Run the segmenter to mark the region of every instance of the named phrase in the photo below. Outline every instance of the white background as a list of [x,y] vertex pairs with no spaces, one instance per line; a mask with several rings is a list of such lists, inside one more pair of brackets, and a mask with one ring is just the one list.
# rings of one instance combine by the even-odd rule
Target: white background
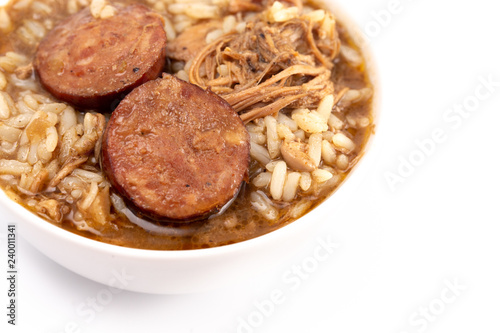
[[[75,332],[239,332],[368,332],[372,333],[459,332],[500,332],[500,227],[499,201],[500,171],[500,77],[499,6],[496,1],[366,0],[338,1],[363,29],[369,28],[369,38],[379,66],[383,91],[383,118],[377,133],[379,146],[375,163],[343,211],[333,211],[316,236],[298,247],[298,253],[265,274],[253,277],[251,282],[236,281],[226,288],[209,293],[177,296],[161,296],[121,292],[92,315],[78,316],[76,308],[88,305],[105,287],[74,274],[49,260],[23,240],[18,243],[19,266],[18,326],[14,328],[6,326],[5,310],[0,310],[1,332],[72,332],[72,325],[76,325]],[[296,285],[282,278],[295,267],[309,262],[318,244],[318,238],[338,241],[339,247]],[[422,161],[416,141],[428,142],[435,130],[442,130],[445,137]],[[480,77],[498,82],[489,97],[474,105],[476,89],[484,94],[489,91],[481,86]],[[465,103],[475,109],[464,118],[448,110]],[[401,169],[401,161],[411,159],[421,162],[412,172]],[[373,15],[394,7],[390,3],[400,4],[390,18]],[[389,172],[403,177],[391,188],[386,178]],[[279,303],[269,307],[272,292],[284,294]],[[6,301],[6,284],[2,281],[0,295],[2,309]],[[13,222],[2,211],[2,222]],[[0,224],[1,231],[5,237],[4,225]],[[449,284],[459,285],[451,291]],[[6,249],[4,236],[1,248]]]

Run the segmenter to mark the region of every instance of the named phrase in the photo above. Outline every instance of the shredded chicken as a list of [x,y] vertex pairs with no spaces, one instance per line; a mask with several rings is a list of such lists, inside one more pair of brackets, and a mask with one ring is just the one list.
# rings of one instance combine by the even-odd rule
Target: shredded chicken
[[86,155],[90,153],[95,150],[96,144],[101,138],[104,131],[105,125],[105,118],[102,114],[92,113],[86,113],[84,120],[84,135],[74,144],[74,148],[75,154],[82,155]]
[[57,200],[53,199],[43,199],[36,205],[36,209],[39,214],[47,216],[51,219],[57,222],[61,222],[64,216],[64,215],[68,214],[70,210],[69,206]]
[[60,170],[50,182],[49,184],[49,188],[53,188],[59,184],[61,180],[73,172],[77,168],[89,160],[89,155],[93,152],[96,159],[97,159],[100,151],[102,137],[105,125],[105,119],[102,114],[86,113],[84,120],[84,133],[82,137],[76,141],[70,151],[70,155],[66,158]]
[[206,36],[209,32],[222,27],[222,23],[218,20],[212,20],[198,24],[192,27],[188,28],[172,41],[167,44],[167,51],[170,58],[187,62],[191,59],[202,49],[205,44],[205,40]]
[[70,156],[56,175],[50,182],[49,184],[49,188],[52,188],[58,185],[64,178],[70,174],[77,168],[88,160],[88,156]]
[[27,65],[18,67],[15,71],[15,74],[19,80],[25,80],[32,76],[33,70],[33,65],[34,64],[30,63]]
[[274,114],[283,108],[316,107],[323,97],[334,92],[334,88],[331,78],[331,71],[334,65],[333,60],[339,53],[340,43],[335,26],[335,21],[331,14],[326,14],[324,21],[314,21],[305,14],[282,22],[270,23],[269,11],[265,11],[247,24],[246,29],[242,34],[227,34],[204,47],[193,60],[189,73],[190,82],[211,90],[226,99],[240,115],[244,122]]

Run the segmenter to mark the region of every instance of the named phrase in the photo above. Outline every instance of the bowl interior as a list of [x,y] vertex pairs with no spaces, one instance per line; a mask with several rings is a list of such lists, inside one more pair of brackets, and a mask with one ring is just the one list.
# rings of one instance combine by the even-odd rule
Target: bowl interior
[[[327,199],[316,208],[294,222],[277,230],[259,237],[238,243],[219,247],[198,250],[168,251],[145,250],[121,247],[92,240],[69,232],[40,218],[12,200],[0,190],[0,206],[12,212],[17,218],[21,235],[48,257],[78,274],[107,285],[140,292],[169,294],[195,292],[217,288],[236,279],[246,278],[269,267],[274,263],[288,255],[310,236],[330,211],[341,208],[343,200],[348,200],[368,170],[374,155],[373,144],[377,135],[371,135],[365,146],[364,155],[350,173],[344,183]],[[354,23],[334,1],[326,1],[327,5],[348,30],[354,40],[361,48],[365,57],[368,74],[374,89],[372,110],[375,126],[379,120],[379,111],[380,87],[374,59],[368,45],[361,32]],[[112,284],[113,277],[124,272],[132,278],[125,284],[117,286]]]

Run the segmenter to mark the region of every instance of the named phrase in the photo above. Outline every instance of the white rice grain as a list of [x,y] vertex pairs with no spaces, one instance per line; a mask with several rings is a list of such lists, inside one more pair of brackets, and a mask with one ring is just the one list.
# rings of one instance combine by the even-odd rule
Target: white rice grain
[[104,19],[112,17],[116,14],[116,8],[110,5],[107,5],[101,10],[100,15],[101,19]]
[[0,90],[5,90],[5,89],[7,85],[7,79],[5,75],[1,70],[0,72]]
[[39,1],[35,1],[34,3],[33,1],[32,7],[35,12],[41,13],[47,15],[52,13],[52,8],[48,5]]
[[13,103],[12,99],[8,94],[4,92],[0,92],[0,119],[4,119],[3,120],[7,119],[12,115],[10,114],[15,114],[13,108],[14,103]]
[[22,100],[21,100],[16,103],[16,105],[17,109],[22,113],[33,115],[35,111],[31,108]]
[[166,6],[166,4],[160,1],[159,1],[155,3],[154,2],[152,7],[154,11],[161,13],[165,13],[167,11]]
[[28,163],[24,163],[16,160],[7,160],[4,159],[0,160],[0,174],[8,174],[16,176],[20,176],[24,173],[28,173],[30,172],[32,168]]
[[313,22],[322,22],[325,16],[325,11],[322,9],[317,9],[319,10],[315,10],[311,11],[304,15],[304,17],[312,21]]
[[323,183],[332,178],[333,176],[331,172],[321,169],[317,169],[312,172],[312,177],[315,182],[319,183]]
[[72,175],[78,177],[87,182],[93,182],[100,183],[104,180],[103,176],[94,172],[89,171],[78,168],[72,172]]
[[229,15],[225,17],[224,16],[222,31],[223,29],[223,33],[226,34],[234,30],[234,29],[236,25],[236,17],[233,15]]
[[303,200],[296,204],[292,206],[292,207],[289,212],[290,216],[293,218],[298,218],[304,215],[309,209],[312,206],[313,202],[309,200]]
[[186,72],[190,72],[189,71],[192,65],[193,61],[193,59],[188,60],[185,64],[184,69]]
[[214,19],[219,17],[219,7],[217,6],[200,3],[195,3],[193,4],[189,4],[186,9],[185,12],[186,15],[194,19]]
[[72,176],[68,176],[64,178],[63,178],[57,187],[66,192],[70,192],[75,189],[79,189],[81,192],[84,189],[87,183],[80,179],[80,178]]
[[262,172],[257,175],[257,177],[256,175],[252,181],[253,185],[257,187],[258,188],[262,188],[267,187],[270,183],[272,175],[272,173],[270,172]]
[[[38,101],[38,103],[43,104],[47,104],[54,103],[54,101],[50,98],[46,96],[39,94],[34,94],[30,92],[32,91],[26,91],[25,90],[26,94],[30,94],[34,99]],[[21,92],[21,94],[22,96],[24,92]]]
[[33,165],[38,162],[39,159],[37,151],[38,151],[39,142],[35,142],[37,143],[32,143],[30,147],[29,148],[29,152],[27,158],[27,162],[31,165]]
[[90,207],[95,199],[98,193],[99,189],[97,183],[98,182],[93,181],[90,186],[88,193],[82,201],[80,201],[79,206],[78,206],[81,211],[84,211]]
[[78,0],[68,0],[66,9],[69,14],[74,14],[78,11],[79,7],[77,1]]
[[178,72],[174,75],[178,78],[184,81],[189,82],[189,76],[186,72],[185,70],[182,70]]
[[261,133],[249,132],[251,141],[252,141],[260,145],[264,145],[266,143],[267,139],[265,134]]
[[250,204],[254,209],[268,220],[272,221],[277,219],[278,215],[278,211],[273,207],[271,201],[262,191],[250,192]]
[[325,140],[322,141],[321,151],[321,155],[324,162],[325,163],[329,165],[334,165],[334,164],[336,160],[336,154],[334,149],[329,141]]
[[351,127],[361,129],[366,127],[369,126],[370,122],[369,118],[366,117],[358,114],[359,115],[354,115],[350,114],[346,116],[346,119],[348,123]]
[[55,127],[53,126],[46,129],[46,140],[45,142],[47,151],[51,153],[56,149],[58,142],[58,133]]
[[326,131],[322,133],[322,135],[323,139],[328,141],[331,142],[334,134],[332,131]]
[[344,122],[335,115],[333,114],[332,113],[329,117],[328,122],[328,126],[333,130],[341,130],[344,126]]
[[320,133],[328,130],[328,125],[319,114],[315,111],[310,111],[306,109],[300,109],[292,113],[292,118],[297,124],[300,128],[306,132],[311,134],[316,133]]
[[71,191],[71,196],[75,199],[80,199],[83,194],[82,190],[78,189],[76,189]]
[[343,107],[346,107],[352,104],[358,103],[366,100],[371,97],[372,93],[373,93],[372,89],[368,88],[363,88],[359,90],[351,89],[346,92],[341,99],[338,104]]
[[5,56],[1,56],[0,59],[0,68],[1,68],[8,73],[13,73],[18,67],[23,65],[27,62],[27,58],[24,56],[20,54],[13,52],[7,52]]
[[283,190],[283,200],[289,202],[293,200],[295,198],[301,176],[301,174],[297,172],[292,172],[287,175]]
[[66,109],[67,105],[63,103],[51,103],[49,104],[44,104],[40,106],[40,110],[47,113],[49,112],[57,114],[60,114]]
[[292,6],[294,7],[285,7],[281,2],[277,1],[276,0],[271,7],[268,12],[268,20],[271,22],[285,22],[291,19],[298,17],[299,11],[298,7]]
[[47,31],[48,31],[52,30],[54,26],[54,22],[53,21],[49,19],[45,19],[43,22],[43,24]]
[[48,150],[46,141],[43,141],[38,144],[37,150],[38,162],[49,163],[52,158],[52,152],[51,152]]
[[22,130],[3,124],[5,123],[0,123],[0,140],[2,141],[6,141],[12,143],[17,141],[20,137],[22,133]]
[[37,117],[44,119],[47,122],[48,126],[55,126],[58,122],[59,120],[57,115],[53,113],[45,113],[42,111],[37,111],[34,116],[34,118]]
[[29,152],[29,145],[24,145],[19,147],[17,154],[17,160],[21,162],[26,162]]
[[44,37],[46,33],[45,28],[42,24],[36,21],[30,20],[25,20],[24,25],[28,32],[32,34],[34,40],[36,41]]
[[344,44],[343,43],[340,47],[340,53],[349,64],[350,66],[354,67],[358,67],[363,63],[363,59],[360,53],[358,52],[354,49]]
[[[174,28],[176,32],[176,33],[181,33],[192,25],[192,21],[190,20],[185,20],[187,21],[182,21],[174,23]],[[201,73],[200,74],[201,76]]]
[[230,74],[228,66],[224,64],[222,64],[217,67],[217,71],[220,76],[229,76]]
[[37,100],[33,98],[34,97],[30,94],[24,96],[23,100],[27,106],[33,110],[38,110],[39,104]]
[[345,170],[348,168],[349,164],[349,160],[348,156],[342,154],[337,157],[336,166],[341,170]]
[[206,35],[205,41],[208,45],[209,44],[221,37],[223,34],[223,30],[221,29],[217,29],[210,32]]
[[295,136],[288,126],[278,123],[276,128],[279,139],[286,140],[292,140],[296,137]]
[[179,71],[184,69],[185,65],[184,62],[180,61],[174,61],[171,65],[171,69],[173,73],[175,73]]
[[237,215],[234,213],[226,215],[226,216],[223,223],[224,227],[228,229],[234,229],[239,223],[239,221]]
[[263,118],[258,118],[254,120],[253,119],[253,123],[257,126],[262,128],[262,131],[264,131],[265,127],[265,122]]
[[259,162],[263,165],[267,165],[271,160],[268,150],[260,145],[257,144],[253,142],[250,142],[251,146],[250,147],[250,153],[251,157]]
[[331,178],[321,185],[325,187],[332,188],[336,187],[340,182],[341,181],[341,177],[335,170],[331,169],[332,170],[325,168],[325,170],[330,172],[331,174],[332,172],[332,178]]
[[93,17],[97,19],[100,18],[101,11],[103,10],[106,5],[106,0],[92,0],[92,2],[90,4],[90,10]]
[[319,166],[320,162],[321,162],[322,148],[322,134],[318,133],[314,134],[312,134],[309,138],[307,153],[309,157],[313,160],[315,166]]
[[176,37],[176,32],[174,27],[172,23],[168,17],[164,16],[163,15],[165,22],[164,27],[165,33],[166,31],[167,40],[170,41],[174,40]]
[[291,7],[279,11],[273,14],[274,22],[285,22],[297,17],[299,11],[297,7]]
[[5,8],[0,8],[0,31],[7,33],[11,31],[13,27],[12,24],[10,17],[7,12]]
[[19,10],[28,8],[31,4],[33,0],[20,0],[15,3],[13,7],[14,9]]
[[215,5],[221,8],[228,7],[230,0],[204,0]]
[[272,161],[267,164],[266,165],[265,167],[267,171],[271,172],[271,174],[274,170],[276,166],[280,161],[281,160],[276,160],[278,161]]
[[240,34],[244,32],[246,28],[246,22],[240,22],[236,24],[235,29],[239,34],[240,32]]
[[59,117],[59,132],[62,136],[69,129],[77,125],[77,117],[76,113],[72,107],[68,107],[63,110]]
[[276,119],[272,116],[266,116],[264,119],[267,131],[267,148],[269,152],[269,156],[274,159],[275,158],[277,158],[280,154],[280,145],[281,141],[279,139],[277,131],[277,123]]
[[332,95],[326,95],[320,102],[318,106],[317,111],[320,116],[324,121],[326,123],[328,121],[334,105],[334,96]]
[[274,200],[280,200],[283,194],[283,189],[285,182],[287,174],[287,166],[284,161],[280,161],[275,166],[273,171],[270,186],[270,191],[271,195]]
[[118,212],[120,212],[126,209],[126,205],[124,201],[121,197],[114,193],[112,193],[110,197],[111,201],[111,203]]
[[350,152],[355,149],[356,146],[354,142],[343,133],[339,132],[334,135],[332,139],[333,144],[343,152],[346,153]]
[[47,172],[48,170],[49,175],[49,179],[53,179],[59,170],[60,168],[59,163],[57,159],[53,159],[46,167]]
[[10,142],[0,140],[1,141],[0,146],[0,156],[9,156],[13,154],[15,154],[15,152],[18,146],[17,142],[10,143]]
[[170,13],[175,15],[184,14],[188,7],[188,5],[187,4],[179,3],[173,3],[175,4],[171,4],[168,6],[168,10]]
[[296,138],[302,140],[300,141],[305,141],[306,137],[305,132],[302,130],[300,129],[298,130],[293,133]]
[[31,142],[30,141],[26,132],[26,129],[21,135],[20,140],[19,138],[19,143],[22,145],[27,145]]
[[16,87],[20,89],[31,90],[35,91],[35,90],[39,89],[39,87],[37,81],[35,80],[30,79],[24,80],[19,79],[16,75],[11,75],[9,79],[11,87]]
[[286,125],[292,132],[294,132],[298,130],[298,126],[296,122],[292,119],[286,115],[280,112],[278,114],[277,122],[280,124]]
[[357,118],[357,124],[358,128],[364,128],[368,127],[371,123],[370,119],[367,117],[359,117],[361,118]]
[[265,127],[264,123],[260,124],[259,124],[250,123],[246,125],[246,127],[247,131],[253,133],[263,133],[265,128]]
[[174,24],[182,22],[192,22],[192,18],[191,20],[187,15],[182,14],[178,14],[173,16],[173,22]]
[[308,172],[303,172],[302,171],[301,176],[299,183],[300,188],[304,191],[308,191],[310,189],[312,182],[312,178],[310,173]]
[[[74,221],[72,221],[78,230],[88,230],[89,228],[86,222],[81,220],[85,219],[84,218],[83,215],[80,211],[78,211],[74,213],[73,218]],[[81,222],[77,222],[77,221],[81,221]]]
[[18,28],[16,32],[20,40],[26,44],[31,45],[33,45],[37,43],[37,41],[36,37],[33,33],[33,32],[29,30],[26,26],[20,26],[22,27]]

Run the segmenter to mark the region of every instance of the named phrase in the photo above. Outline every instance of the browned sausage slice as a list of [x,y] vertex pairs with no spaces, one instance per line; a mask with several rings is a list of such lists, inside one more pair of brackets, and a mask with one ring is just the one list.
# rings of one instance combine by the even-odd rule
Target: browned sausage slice
[[249,135],[239,116],[226,101],[213,93],[186,82],[165,74],[164,78],[151,81],[133,90],[119,105],[113,112],[104,135],[102,150],[102,166],[115,189],[142,212],[157,219],[171,221],[190,221],[205,217],[218,211],[236,195],[242,182],[248,177],[249,155]]
[[121,6],[117,5],[117,12],[107,19],[95,19],[87,8],[71,16],[52,29],[41,42],[37,50],[34,63],[42,85],[57,98],[80,107],[104,109],[137,86],[147,81],[157,78],[165,65],[166,57],[166,35],[164,30],[162,17],[142,5]]

